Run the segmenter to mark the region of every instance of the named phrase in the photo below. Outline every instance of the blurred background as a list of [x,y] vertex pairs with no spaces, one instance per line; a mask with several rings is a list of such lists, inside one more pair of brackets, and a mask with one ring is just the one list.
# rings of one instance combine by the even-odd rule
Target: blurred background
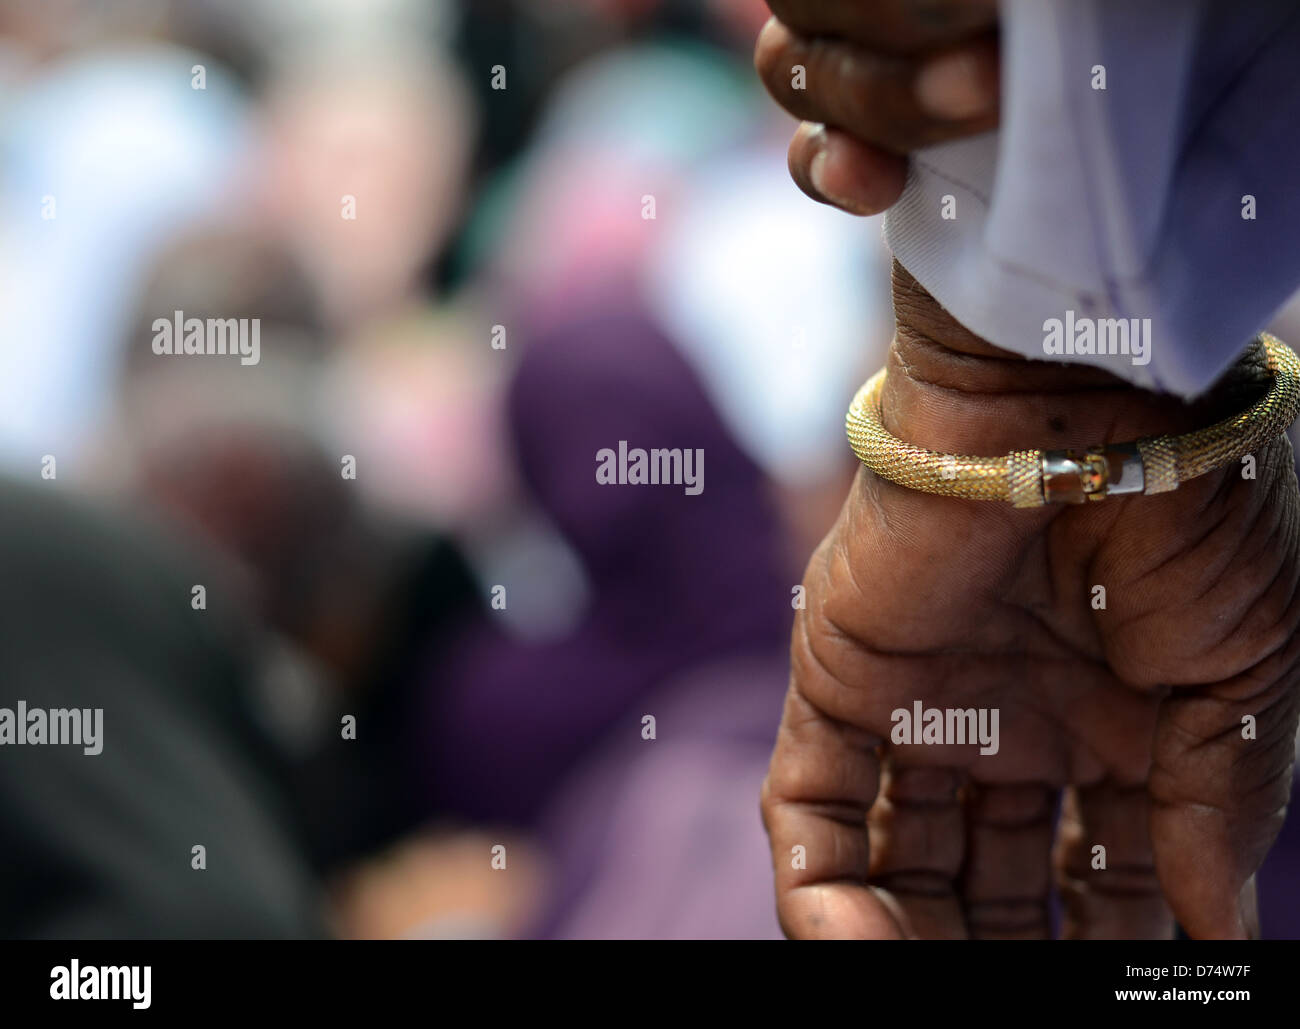
[[[855,465],[842,437],[842,413],[855,387],[882,362],[891,320],[880,226],[813,205],[789,182],[784,153],[793,124],[761,93],[749,55],[767,11],[761,0],[7,0],[0,8],[0,703],[104,708],[104,754],[3,748],[0,799],[7,843],[0,885],[0,936],[778,937],[758,797],[786,683],[785,650],[804,561],[835,518]],[[599,486],[595,455],[619,444],[704,451],[704,491]],[[259,320],[260,360],[154,353],[155,320],[185,317]],[[1300,931],[1300,905],[1284,896],[1264,908],[1268,932]]]

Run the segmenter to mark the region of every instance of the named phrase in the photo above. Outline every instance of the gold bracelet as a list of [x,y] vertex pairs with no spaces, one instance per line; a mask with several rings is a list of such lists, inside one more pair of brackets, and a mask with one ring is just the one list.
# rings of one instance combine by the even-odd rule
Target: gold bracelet
[[1300,412],[1300,358],[1276,337],[1261,333],[1259,340],[1274,378],[1265,395],[1246,411],[1201,429],[1179,436],[1151,436],[1130,443],[1102,444],[1081,452],[1073,450],[1025,450],[994,458],[942,454],[900,441],[885,430],[880,418],[880,397],[886,373],[883,368],[864,384],[853,399],[846,417],[846,431],[853,451],[868,469],[897,484],[928,493],[969,499],[1009,501],[1017,507],[1035,507],[1050,503],[1077,503],[1100,500],[1111,495],[1168,492],[1182,483],[1239,459],[1285,432]]

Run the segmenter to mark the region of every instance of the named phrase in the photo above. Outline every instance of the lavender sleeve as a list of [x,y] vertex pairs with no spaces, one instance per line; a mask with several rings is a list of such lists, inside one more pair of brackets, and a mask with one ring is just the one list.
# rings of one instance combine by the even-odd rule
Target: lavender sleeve
[[1218,0],[1056,0],[1003,0],[1003,123],[997,132],[916,153],[903,197],[885,220],[885,238],[899,261],[965,325],[996,344],[1029,357],[1096,363],[1141,386],[1192,396],[1207,388],[1300,285],[1300,77],[1300,5],[1272,1],[1243,4]]

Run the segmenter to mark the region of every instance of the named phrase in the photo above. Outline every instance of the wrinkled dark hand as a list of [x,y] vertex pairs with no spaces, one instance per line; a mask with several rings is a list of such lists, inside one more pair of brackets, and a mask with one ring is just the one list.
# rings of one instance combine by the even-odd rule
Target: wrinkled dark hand
[[[1254,479],[1237,463],[1184,484],[1175,492],[1029,510],[914,492],[861,470],[837,523],[806,571],[807,608],[796,613],[790,689],[762,801],[775,863],[780,921],[796,937],[1040,937],[1048,934],[1049,894],[1055,881],[1063,898],[1067,937],[1158,937],[1171,935],[1174,918],[1196,938],[1244,937],[1257,931],[1252,879],[1282,824],[1289,795],[1300,694],[1300,548],[1297,489],[1291,448],[1284,436],[1257,453]],[[1247,405],[1265,375],[1259,362],[1244,361],[1204,402],[1194,405],[1137,390],[1099,369],[1027,361],[991,347],[958,325],[897,265],[894,288],[898,328],[882,403],[885,426],[899,438],[942,452],[993,455],[1028,447],[1073,447],[1190,430]],[[896,710],[985,708],[999,712],[998,752],[981,755],[977,745],[893,743]]]
[[988,131],[998,122],[998,58],[996,0],[767,0],[775,16],[759,35],[754,63],[769,91],[786,110],[803,121],[790,146],[790,169],[795,180],[808,196],[858,214],[877,214],[898,200],[906,176],[906,154],[925,146]]

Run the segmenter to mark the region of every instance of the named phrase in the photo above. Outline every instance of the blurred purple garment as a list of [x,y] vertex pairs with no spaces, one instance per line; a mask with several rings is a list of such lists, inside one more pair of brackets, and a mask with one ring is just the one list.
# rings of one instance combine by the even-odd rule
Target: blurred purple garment
[[646,698],[646,711],[656,716],[656,739],[646,741],[633,732],[616,733],[555,798],[542,825],[558,876],[551,909],[535,934],[551,939],[780,939],[776,915],[772,864],[758,804],[785,692],[788,663],[784,647],[768,656],[722,662],[705,666]]
[[[491,618],[466,630],[450,658],[431,671],[423,745],[431,810],[483,822],[534,823],[542,806],[565,773],[613,728],[639,741],[644,694],[689,668],[731,656],[768,652],[786,644],[792,615],[789,599],[795,573],[782,568],[783,534],[762,473],[732,440],[692,371],[673,346],[628,302],[552,327],[528,343],[509,396],[509,415],[522,473],[542,507],[578,553],[590,584],[590,605],[575,630],[557,641],[531,642],[511,638]],[[597,453],[622,441],[630,447],[703,449],[703,492],[688,496],[683,485],[602,485],[596,481]]]
[[1300,820],[1294,813],[1300,806],[1300,785],[1293,784],[1291,800],[1291,815],[1284,824],[1277,841],[1258,872],[1257,885],[1262,939],[1300,939],[1300,877],[1296,876],[1300,864]]

